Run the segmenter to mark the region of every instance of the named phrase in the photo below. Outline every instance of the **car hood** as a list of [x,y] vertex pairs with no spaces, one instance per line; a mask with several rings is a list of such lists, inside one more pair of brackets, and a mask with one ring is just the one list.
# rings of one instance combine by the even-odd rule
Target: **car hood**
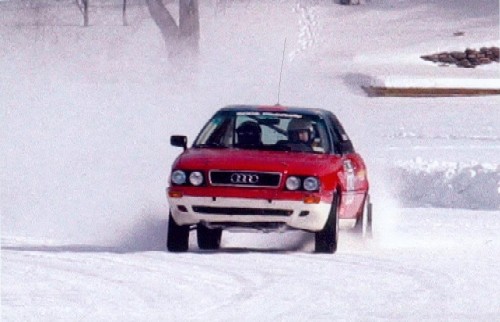
[[249,171],[278,172],[299,174],[320,175],[324,172],[330,172],[336,167],[341,166],[340,157],[335,155],[326,154],[303,153],[284,151],[262,151],[238,149],[224,149],[192,148],[187,150],[179,156],[173,166],[173,168],[181,169],[200,170],[226,170]]

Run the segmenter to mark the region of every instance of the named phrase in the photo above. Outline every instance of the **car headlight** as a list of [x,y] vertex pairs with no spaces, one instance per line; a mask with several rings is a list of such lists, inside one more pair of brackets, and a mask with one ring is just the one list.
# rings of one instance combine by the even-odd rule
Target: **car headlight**
[[320,184],[318,179],[314,177],[307,177],[306,179],[305,177],[303,184],[303,188],[307,191],[315,191],[319,190],[319,188]]
[[181,185],[185,183],[186,181],[186,174],[184,171],[180,170],[175,170],[172,174],[171,179],[172,183],[179,185]]
[[286,188],[289,190],[296,190],[300,188],[301,183],[301,179],[297,177],[293,176],[291,176],[287,178],[286,183]]
[[204,179],[204,178],[202,173],[198,171],[193,171],[189,176],[189,182],[194,186],[199,186],[203,183]]

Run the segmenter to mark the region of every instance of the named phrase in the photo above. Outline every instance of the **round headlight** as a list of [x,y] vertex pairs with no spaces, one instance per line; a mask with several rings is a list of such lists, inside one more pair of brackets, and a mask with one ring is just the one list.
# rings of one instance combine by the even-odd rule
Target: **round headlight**
[[198,171],[195,171],[190,174],[189,179],[190,183],[195,186],[198,186],[202,184],[204,179],[202,173]]
[[300,188],[301,182],[300,178],[293,176],[291,176],[287,178],[286,183],[286,188],[289,190],[296,190]]
[[184,171],[180,170],[177,170],[173,172],[171,178],[172,183],[179,185],[181,185],[185,183],[186,181],[186,175]]
[[313,177],[307,177],[304,181],[303,186],[305,190],[310,191],[314,191],[319,190],[319,181],[317,178]]

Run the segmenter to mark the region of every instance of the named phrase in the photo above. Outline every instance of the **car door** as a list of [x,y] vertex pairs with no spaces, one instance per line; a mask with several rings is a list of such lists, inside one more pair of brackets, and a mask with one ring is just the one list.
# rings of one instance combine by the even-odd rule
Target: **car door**
[[341,197],[340,217],[346,219],[355,219],[363,204],[368,186],[368,182],[366,176],[366,167],[364,162],[360,155],[355,152],[353,145],[343,127],[337,118],[332,114],[330,116],[331,132],[333,147],[333,151],[340,157],[342,164],[341,171],[338,175],[340,183],[342,196]]

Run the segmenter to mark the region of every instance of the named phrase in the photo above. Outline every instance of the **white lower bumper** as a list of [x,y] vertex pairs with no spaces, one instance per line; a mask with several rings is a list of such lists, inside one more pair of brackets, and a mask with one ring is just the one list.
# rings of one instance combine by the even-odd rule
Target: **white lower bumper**
[[245,224],[258,223],[282,223],[289,227],[297,229],[312,231],[319,231],[324,227],[330,211],[331,205],[327,203],[311,204],[306,204],[301,201],[266,200],[237,198],[226,198],[196,197],[184,196],[181,198],[169,198],[170,207],[173,217],[177,224],[182,225],[190,225],[202,222],[215,224],[229,222],[235,224],[240,223]]

